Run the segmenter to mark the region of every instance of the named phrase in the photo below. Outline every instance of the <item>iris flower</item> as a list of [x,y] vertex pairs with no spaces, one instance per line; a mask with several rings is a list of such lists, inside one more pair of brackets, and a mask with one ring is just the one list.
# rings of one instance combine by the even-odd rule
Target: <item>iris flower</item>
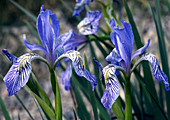
[[[64,38],[64,34],[61,38],[59,35],[60,31],[59,21],[54,13],[52,15],[52,11],[47,9],[43,12],[43,4],[41,7],[40,13],[37,19],[37,29],[43,46],[34,44],[32,44],[26,41],[26,36],[24,33],[23,37],[25,45],[31,50],[41,50],[43,51],[46,58],[47,59],[45,59],[39,55],[34,53],[28,53],[23,55],[18,58],[13,55],[6,50],[4,49],[2,50],[10,60],[13,64],[10,69],[6,75],[3,79],[7,87],[9,97],[10,96],[14,94],[22,88],[27,82],[29,78],[31,71],[32,67],[31,66],[31,61],[35,59],[38,59],[46,63],[49,67],[50,68],[54,68],[54,70],[56,66],[59,62],[61,60],[64,58],[69,58],[71,61],[76,73],[80,76],[84,77],[89,81],[91,82],[92,88],[93,90],[96,85],[97,85],[97,81],[95,76],[84,68],[83,60],[82,59],[79,52],[72,50],[71,51],[68,45],[67,47],[66,41],[62,41],[62,38]],[[74,33],[75,38],[78,36],[78,38],[81,37],[75,34]],[[51,26],[50,20],[51,18],[52,24]],[[70,50],[66,52],[64,49],[68,50]]]
[[134,36],[133,34],[131,25],[123,20],[121,20],[121,21],[124,26],[124,28],[120,28],[118,25],[117,27],[115,21],[113,18],[110,22],[110,24],[114,32],[112,32],[110,36],[111,38],[112,43],[115,45],[115,48],[106,58],[107,61],[111,61],[113,63],[111,64],[110,64],[104,68],[103,69],[103,73],[105,80],[106,87],[103,95],[101,99],[101,101],[105,108],[107,108],[111,109],[112,105],[118,97],[120,88],[119,85],[116,75],[116,70],[118,70],[123,71],[127,76],[131,76],[130,75],[140,62],[144,60],[148,61],[151,63],[152,71],[153,76],[160,82],[163,81],[165,85],[165,89],[168,91],[170,89],[167,76],[165,74],[162,70],[161,72],[160,66],[158,64],[156,57],[151,53],[147,53],[143,55],[139,58],[131,69],[131,61],[132,61],[134,57],[143,53],[149,45],[150,41],[150,39],[149,39],[147,44],[146,44],[141,48],[137,50],[132,54],[132,52],[134,41]]
[[[102,15],[102,13],[98,11],[89,11],[91,12],[87,12],[86,17],[78,24],[78,28],[79,32],[81,35],[74,33],[75,32],[71,29],[68,33],[66,33],[60,36],[60,39],[63,43],[64,50],[65,52],[69,50],[75,50],[76,47],[83,44],[84,43],[88,41],[87,37],[81,36],[84,35],[88,35],[93,34],[97,32],[99,28],[98,25],[99,25],[99,21]],[[69,90],[70,88],[70,81],[72,73],[71,68],[72,68],[70,64],[70,62],[69,61],[66,69],[63,73],[62,72],[61,79],[62,83],[65,89],[65,90]]]
[[102,12],[98,11],[90,11],[86,13],[86,17],[79,23],[77,27],[79,31],[80,34],[85,35],[90,35],[96,33],[98,31],[99,27],[98,24],[99,26],[99,21],[102,16]]
[[[73,16],[79,15],[81,11],[85,8],[85,5],[89,5],[89,0],[76,0],[76,4],[74,8],[74,11]],[[93,2],[93,0],[90,1]]]

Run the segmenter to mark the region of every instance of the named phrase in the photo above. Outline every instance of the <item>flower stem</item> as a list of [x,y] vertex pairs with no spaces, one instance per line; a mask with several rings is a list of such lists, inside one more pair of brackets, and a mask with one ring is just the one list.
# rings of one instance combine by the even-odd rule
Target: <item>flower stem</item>
[[62,120],[62,108],[61,99],[59,87],[56,75],[54,69],[50,68],[49,67],[50,71],[51,81],[53,93],[54,93],[55,101],[55,112],[56,120]]
[[124,114],[123,114],[121,102],[120,97],[120,95],[116,100],[114,104],[112,105],[112,109],[118,120],[124,120],[125,118]]
[[124,77],[126,78],[125,85],[125,120],[132,120],[132,109],[131,96],[131,90],[130,77]]

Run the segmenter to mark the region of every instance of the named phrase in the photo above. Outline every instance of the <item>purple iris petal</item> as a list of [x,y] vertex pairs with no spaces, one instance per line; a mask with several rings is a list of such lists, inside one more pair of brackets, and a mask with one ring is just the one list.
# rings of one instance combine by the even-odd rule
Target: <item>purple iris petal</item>
[[5,49],[2,50],[3,52],[8,58],[12,64],[16,62],[17,61],[17,57],[16,57]]
[[70,62],[69,62],[65,71],[62,73],[61,78],[62,83],[66,91],[67,89],[67,91],[70,90],[70,81],[72,74],[72,68]]
[[132,61],[134,57],[141,54],[146,50],[150,43],[150,39],[149,39],[147,44],[146,44],[141,48],[137,50],[132,54],[131,61]]
[[147,53],[143,55],[142,54],[141,58],[138,59],[135,64],[133,68],[132,69],[136,67],[141,61],[146,60],[150,62],[152,67],[152,73],[155,78],[156,79],[160,82],[163,81],[164,82],[166,91],[170,90],[168,79],[168,78],[164,72],[163,72],[158,64],[158,62],[156,56],[151,53]]
[[130,63],[132,52],[134,40],[134,38],[131,26],[130,24],[125,22],[126,21],[121,20],[122,24],[123,22],[124,28],[119,28],[119,26],[116,27],[115,21],[113,18],[110,23],[113,29],[114,33],[111,33],[111,37],[112,41],[115,45],[117,51],[119,55],[123,60],[124,61],[124,65],[122,66],[125,66],[127,73],[130,68]]
[[88,35],[96,33],[98,31],[99,27],[98,24],[99,26],[99,21],[102,16],[102,12],[98,11],[90,11],[86,13],[86,17],[79,23],[77,27],[79,31],[80,34],[84,35]]
[[[23,36],[25,45],[30,49],[33,50],[40,50],[44,51],[46,57],[49,64],[52,65],[53,65],[54,61],[62,54],[65,52],[62,50],[62,46],[61,42],[59,38],[60,28],[59,21],[55,14],[52,14],[52,11],[47,9],[44,11],[43,12],[44,5],[42,5],[41,8],[39,15],[37,19],[37,23],[36,24],[37,28],[41,41],[43,45],[43,46],[27,43],[25,35]],[[52,23],[51,25],[50,20],[51,18]]]
[[105,79],[106,87],[103,95],[101,99],[101,101],[104,107],[107,108],[111,109],[112,105],[115,101],[118,98],[120,89],[118,81],[115,73],[116,71],[116,67],[113,65],[110,65],[106,66],[103,70],[104,77]]
[[[76,4],[74,8],[74,11],[73,16],[79,15],[81,11],[85,8],[85,5],[89,5],[89,0],[76,0]],[[93,2],[93,0],[90,1]]]
[[23,36],[24,43],[26,46],[28,48],[33,51],[34,50],[41,50],[46,54],[47,54],[46,49],[39,45],[29,43],[28,41],[27,43],[26,36],[24,33]]
[[31,71],[31,61],[35,59],[43,59],[38,55],[33,53],[29,53],[27,54],[26,54],[18,58],[14,64],[13,64],[8,72],[4,78],[5,79],[3,79],[7,87],[8,92],[8,96],[10,96],[14,94],[20,90],[22,86],[23,87],[26,84],[29,78]]
[[68,51],[60,56],[57,61],[64,58],[68,57],[72,62],[73,68],[74,66],[75,71],[77,74],[78,75],[84,77],[89,81],[90,81],[92,88],[93,91],[94,89],[94,88],[97,84],[97,80],[95,76],[90,72],[84,68],[84,65],[81,57],[79,52],[71,50],[69,51]]
[[73,29],[72,29],[67,33],[65,33],[60,36],[61,41],[62,39],[64,50],[65,52],[69,50],[75,50],[76,47],[83,44],[83,43],[87,42],[88,39],[85,37],[81,35],[75,33]]

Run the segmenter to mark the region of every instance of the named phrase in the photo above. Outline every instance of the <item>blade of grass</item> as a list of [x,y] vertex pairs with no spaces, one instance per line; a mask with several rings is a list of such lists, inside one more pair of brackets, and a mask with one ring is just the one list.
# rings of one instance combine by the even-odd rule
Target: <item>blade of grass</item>
[[27,15],[35,22],[36,22],[36,17],[31,13],[24,8],[16,2],[14,0],[10,0],[11,3],[13,4],[23,12]]
[[[88,82],[88,86],[86,86],[89,94],[90,94],[90,102],[92,106],[95,119],[96,120],[98,120],[98,116],[96,104],[96,101],[93,91],[92,91],[90,83],[87,81]],[[90,72],[88,63],[85,51],[84,52],[84,60],[85,68]]]
[[54,111],[54,109],[50,100],[48,96],[38,82],[35,75],[32,73],[31,74],[32,81],[34,85],[35,86],[37,91],[38,91],[38,97],[39,95],[41,99]]
[[85,105],[81,95],[79,91],[81,91],[77,88],[79,87],[75,84],[74,80],[75,81],[73,77],[72,82],[73,90],[74,90],[77,102],[78,106],[77,107],[78,117],[79,115],[80,119],[85,120],[90,120],[90,115],[88,111],[87,110],[86,105]]
[[44,120],[44,118],[39,108],[39,106],[37,102],[34,97],[33,95],[32,97],[36,105],[39,112],[42,119],[43,120]]
[[32,120],[34,120],[31,114],[22,101],[17,94],[14,94],[17,99],[26,111]]
[[[155,1],[156,8],[157,18],[153,10],[150,5],[149,3],[149,8],[152,14],[155,24],[158,38],[159,48],[161,59],[162,66],[163,70],[168,77],[169,78],[170,78],[169,71],[168,59],[167,55],[165,42],[164,37],[164,32],[162,27],[161,20],[160,7],[159,2],[160,1],[156,0]],[[170,119],[170,102],[169,104],[170,98],[170,91],[165,91],[165,92],[167,107],[168,118]]]
[[[24,86],[24,89],[28,92],[35,97],[42,109],[45,113],[51,120],[55,120],[55,114],[53,110],[42,100],[39,96],[34,93],[26,86]],[[48,118],[47,117],[47,119],[48,119]]]
[[161,120],[165,119],[168,120],[168,117],[167,119],[166,115],[163,110],[160,104],[157,100],[157,98],[156,100],[154,95],[153,97],[153,95],[150,91],[146,85],[146,83],[145,83],[143,78],[142,78],[137,70],[133,71],[135,72],[135,75],[141,85],[143,89],[145,94],[147,97],[149,101],[151,106],[152,106],[153,109],[151,110],[153,110],[155,114],[154,119]]
[[11,120],[11,119],[5,105],[0,95],[0,106],[4,116],[6,120]]

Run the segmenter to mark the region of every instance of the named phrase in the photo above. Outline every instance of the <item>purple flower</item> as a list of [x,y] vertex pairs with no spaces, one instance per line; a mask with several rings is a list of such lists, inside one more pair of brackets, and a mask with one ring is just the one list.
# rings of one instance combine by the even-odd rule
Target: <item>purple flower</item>
[[168,90],[170,89],[169,86],[168,79],[164,72],[162,71],[161,70],[156,58],[153,54],[149,53],[144,54],[140,59],[138,59],[132,69],[131,68],[131,61],[132,61],[134,57],[143,53],[149,45],[150,41],[150,39],[149,39],[147,44],[146,44],[141,48],[137,50],[132,54],[132,52],[134,41],[134,37],[132,29],[130,24],[125,22],[126,21],[122,20],[121,21],[124,26],[124,28],[120,28],[118,25],[117,27],[115,21],[113,18],[110,22],[110,24],[114,32],[113,31],[110,35],[112,43],[115,45],[115,48],[106,58],[107,61],[111,61],[111,64],[107,66],[103,69],[104,78],[105,78],[106,87],[103,95],[101,99],[101,101],[105,108],[107,108],[111,109],[112,105],[115,101],[119,95],[119,89],[120,89],[118,81],[116,75],[116,70],[118,70],[122,71],[128,75],[129,76],[130,76],[132,72],[137,66],[141,61],[146,60],[150,62],[151,63],[153,76],[159,81],[163,81],[165,85],[165,89]]
[[99,21],[102,16],[102,12],[98,11],[90,11],[86,13],[86,17],[79,23],[77,27],[79,31],[80,34],[84,35],[88,35],[96,33],[98,31],[99,27],[98,24],[99,26]]
[[[84,77],[89,81],[91,82],[92,88],[93,89],[97,84],[97,80],[95,76],[84,68],[84,65],[82,60],[79,54],[75,51],[67,51],[74,49],[79,45],[85,42],[86,42],[87,38],[84,37],[73,32],[75,31],[71,30],[67,33],[61,36],[59,36],[60,29],[59,22],[55,14],[52,14],[52,11],[47,9],[48,10],[43,11],[43,4],[41,7],[40,13],[37,19],[37,29],[43,46],[34,44],[32,44],[26,41],[26,36],[24,33],[23,37],[25,45],[31,50],[41,50],[44,52],[46,59],[45,59],[37,54],[33,53],[28,53],[23,55],[18,58],[17,58],[6,50],[2,50],[13,64],[10,69],[6,75],[3,79],[7,87],[9,97],[10,96],[14,94],[22,88],[27,82],[29,78],[31,71],[32,66],[31,65],[31,61],[35,59],[38,59],[44,62],[49,66],[55,69],[55,67],[59,62],[62,58],[69,58],[72,62],[72,64],[75,70],[78,75]],[[71,74],[71,73],[67,75],[69,79]],[[51,19],[52,25],[50,22],[50,17]],[[69,68],[68,72],[72,72],[70,70]],[[67,80],[66,76],[64,79]],[[62,82],[65,83],[67,82]]]
[[[31,50],[42,50],[44,53],[48,62],[52,67],[55,61],[60,55],[64,53],[64,52],[63,48],[62,43],[59,38],[60,28],[59,21],[55,14],[52,14],[52,11],[47,9],[44,11],[43,12],[44,5],[42,5],[40,11],[39,15],[37,19],[37,23],[36,24],[39,35],[43,46],[38,45],[29,43],[26,40],[26,36],[24,33],[23,37],[25,45]],[[51,25],[50,20],[51,18],[52,23]]]
[[61,35],[60,38],[63,43],[64,51],[65,52],[69,50],[75,50],[77,46],[79,46],[87,42],[88,41],[87,37],[85,37],[81,35],[75,33],[73,29],[70,30],[70,31]]
[[[74,11],[73,16],[79,15],[81,11],[85,8],[85,5],[89,5],[89,0],[76,0],[76,4],[74,8]],[[93,2],[93,0],[90,1]]]

